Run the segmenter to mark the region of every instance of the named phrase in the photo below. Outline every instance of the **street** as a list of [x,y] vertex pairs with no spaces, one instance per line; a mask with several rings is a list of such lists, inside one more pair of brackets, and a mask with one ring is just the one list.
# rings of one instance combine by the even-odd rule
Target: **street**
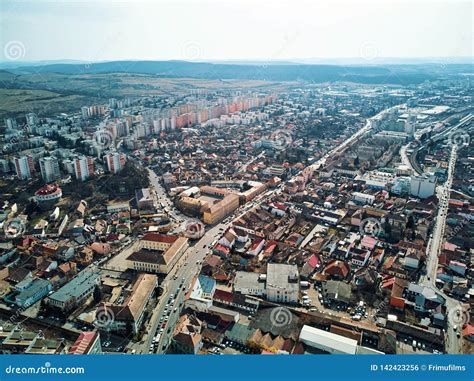
[[446,300],[447,316],[447,323],[445,349],[446,353],[453,354],[457,354],[462,353],[462,335],[458,338],[457,336],[462,327],[453,322],[453,315],[462,310],[461,302],[449,297],[435,287],[438,263],[438,257],[441,251],[444,240],[444,234],[450,194],[457,154],[457,145],[452,145],[451,153],[449,163],[447,180],[444,185],[437,187],[436,191],[439,202],[438,212],[432,236],[428,242],[426,254],[426,275],[422,279],[423,285],[432,289]]
[[[210,229],[201,239],[187,249],[177,266],[172,272],[167,275],[162,284],[164,290],[155,309],[148,328],[148,332],[140,353],[148,353],[150,347],[159,327],[160,319],[168,317],[168,321],[159,340],[157,353],[163,353],[168,345],[176,323],[179,317],[186,292],[190,287],[193,279],[199,272],[202,261],[209,251],[209,246],[222,232],[226,225],[218,224]],[[169,302],[171,295],[174,302],[168,306],[168,310],[165,314],[166,305]]]

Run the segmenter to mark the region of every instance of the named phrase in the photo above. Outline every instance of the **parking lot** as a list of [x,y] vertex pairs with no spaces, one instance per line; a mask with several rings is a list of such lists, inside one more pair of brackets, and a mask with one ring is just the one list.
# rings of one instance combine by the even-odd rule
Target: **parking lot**
[[124,247],[124,249],[114,256],[108,261],[104,263],[102,267],[107,269],[119,271],[126,271],[128,268],[128,264],[126,258],[134,252],[138,247],[138,241],[134,242],[134,243]]
[[101,337],[102,351],[110,353],[119,353],[124,352],[127,345],[132,337],[125,337],[112,334],[105,332],[101,332]]
[[235,342],[228,340],[223,340],[220,345],[211,345],[205,348],[208,354],[212,354],[216,355],[221,354],[250,354],[251,352],[250,348]]
[[399,334],[397,337],[397,354],[442,354],[442,348],[432,343],[420,340],[407,335],[403,335]]
[[303,297],[304,299],[306,294],[309,304],[305,307],[310,311],[314,309],[330,316],[335,316],[348,319],[351,319],[355,321],[366,321],[373,322],[374,310],[365,304],[361,305],[360,304],[346,308],[340,305],[334,305],[328,301],[325,301],[320,291],[321,287],[309,287],[303,291]]

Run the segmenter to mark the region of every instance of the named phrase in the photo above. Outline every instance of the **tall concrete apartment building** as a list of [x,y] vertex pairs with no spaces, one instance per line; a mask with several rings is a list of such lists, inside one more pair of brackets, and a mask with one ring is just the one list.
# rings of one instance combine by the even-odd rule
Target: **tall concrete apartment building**
[[19,157],[14,159],[14,163],[16,172],[18,178],[22,180],[31,178],[35,172],[34,161],[32,156],[28,155],[29,156],[25,156]]
[[44,157],[39,160],[41,175],[44,181],[47,183],[53,182],[61,176],[58,159],[54,157]]
[[418,197],[422,199],[430,197],[434,195],[437,181],[436,176],[432,175],[428,176],[415,176],[411,177],[410,186],[410,194],[413,196]]
[[116,153],[110,153],[106,155],[105,155],[103,159],[107,166],[108,171],[112,173],[118,173],[124,168],[126,160],[126,155],[115,152]]
[[88,157],[82,156],[84,157],[76,158],[74,161],[74,170],[76,179],[83,181],[87,180],[88,179],[94,175],[94,159],[90,157]]

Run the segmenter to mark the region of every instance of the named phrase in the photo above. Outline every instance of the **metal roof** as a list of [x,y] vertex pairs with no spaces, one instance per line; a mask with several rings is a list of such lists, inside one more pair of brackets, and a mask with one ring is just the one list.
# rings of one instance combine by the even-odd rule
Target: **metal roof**
[[357,341],[352,339],[319,329],[306,325],[304,325],[301,331],[299,338],[302,342],[313,347],[325,350],[325,348],[330,348],[340,353],[347,354],[355,354],[357,349]]

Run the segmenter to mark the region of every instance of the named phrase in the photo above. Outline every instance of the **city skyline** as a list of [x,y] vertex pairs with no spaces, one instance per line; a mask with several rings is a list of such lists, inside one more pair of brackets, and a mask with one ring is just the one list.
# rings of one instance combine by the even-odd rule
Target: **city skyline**
[[472,375],[468,357],[474,353],[474,223],[474,109],[472,37],[472,0],[125,0],[0,0],[0,343],[5,379],[49,377],[122,380],[168,378],[174,380],[243,379],[242,371],[254,378],[278,380],[305,378],[314,367],[318,378],[334,380],[407,379],[443,380]]

